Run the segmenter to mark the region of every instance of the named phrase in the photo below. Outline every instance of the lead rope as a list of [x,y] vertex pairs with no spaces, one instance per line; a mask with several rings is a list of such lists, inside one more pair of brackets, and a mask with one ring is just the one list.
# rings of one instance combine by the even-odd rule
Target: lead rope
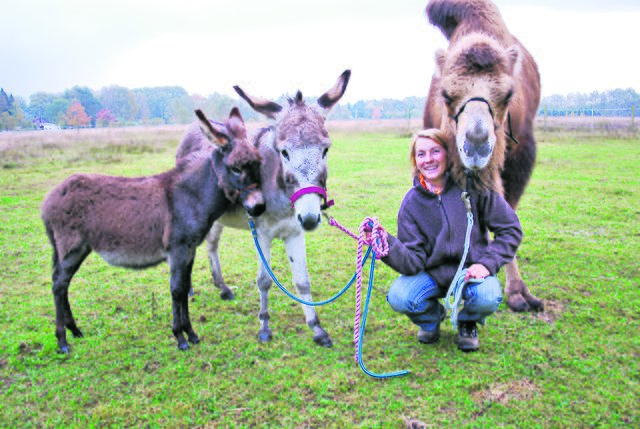
[[461,197],[467,210],[467,227],[465,237],[464,251],[455,276],[449,288],[445,297],[445,306],[451,313],[450,320],[454,329],[457,327],[457,322],[458,310],[462,297],[465,284],[465,278],[467,270],[463,268],[466,261],[470,245],[470,237],[474,221],[472,212],[469,192],[462,192]]
[[[364,219],[359,228],[359,236],[353,233],[341,225],[332,217],[325,214],[328,220],[330,225],[336,227],[358,241],[357,249],[356,268],[356,293],[354,323],[354,344],[356,348],[355,358],[363,372],[374,378],[388,378],[405,375],[410,371],[404,370],[379,374],[368,370],[364,364],[362,356],[363,341],[366,328],[366,322],[373,284],[375,265],[375,260],[387,255],[389,250],[386,233],[376,218],[372,218],[368,217]],[[367,293],[364,308],[361,312],[362,294],[362,279],[363,267],[366,256],[363,259],[363,248],[366,241],[366,232],[371,230],[371,237],[369,247],[367,253],[373,252],[373,256],[371,260]]]

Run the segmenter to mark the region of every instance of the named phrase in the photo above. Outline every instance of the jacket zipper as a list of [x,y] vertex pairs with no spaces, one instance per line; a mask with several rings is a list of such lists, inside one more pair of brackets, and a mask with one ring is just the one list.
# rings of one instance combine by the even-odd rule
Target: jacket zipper
[[451,229],[448,217],[442,198],[441,194],[439,194],[438,197],[438,204],[441,208],[442,214],[446,227],[448,238],[447,240],[448,254],[450,257],[452,254],[452,250],[451,246],[452,240],[451,233]]

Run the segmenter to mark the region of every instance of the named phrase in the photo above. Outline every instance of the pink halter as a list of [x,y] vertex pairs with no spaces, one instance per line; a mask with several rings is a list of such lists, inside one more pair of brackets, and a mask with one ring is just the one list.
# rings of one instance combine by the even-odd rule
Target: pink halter
[[295,201],[304,195],[312,193],[318,194],[322,196],[324,200],[324,204],[321,207],[322,211],[334,205],[334,201],[332,200],[327,201],[327,195],[326,190],[320,187],[314,186],[310,186],[308,187],[302,188],[295,192],[290,198],[291,203],[293,209]]

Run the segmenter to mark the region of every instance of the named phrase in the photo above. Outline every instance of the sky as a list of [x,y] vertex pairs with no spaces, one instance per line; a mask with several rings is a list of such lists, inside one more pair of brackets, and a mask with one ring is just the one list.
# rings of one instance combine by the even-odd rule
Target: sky
[[[21,0],[3,0],[1,8],[0,43],[0,86],[7,92],[25,99],[39,91],[58,93],[77,85],[97,90],[112,85],[134,88],[158,86],[181,86],[190,93],[206,96],[216,92],[236,97],[232,85],[239,85],[249,94],[265,98],[275,98],[301,90],[305,96],[319,96],[331,87],[343,70],[352,69],[352,77],[342,102],[354,102],[358,100],[426,96],[433,71],[435,51],[448,45],[438,29],[430,25],[425,14],[426,0]],[[640,22],[640,0],[495,0],[509,29],[534,56],[541,74],[543,95],[599,92],[619,88],[632,88],[640,93],[640,56],[637,27]]]

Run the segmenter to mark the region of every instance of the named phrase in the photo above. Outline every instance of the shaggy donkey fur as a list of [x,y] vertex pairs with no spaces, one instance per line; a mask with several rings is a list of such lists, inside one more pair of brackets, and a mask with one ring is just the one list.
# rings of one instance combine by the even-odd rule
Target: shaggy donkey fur
[[173,331],[180,349],[187,350],[189,346],[183,332],[193,344],[200,342],[189,320],[188,295],[191,285],[191,273],[196,247],[202,242],[213,223],[231,204],[239,204],[253,216],[259,216],[266,207],[261,193],[259,172],[261,158],[256,148],[248,143],[244,123],[238,109],[233,108],[225,124],[210,123],[201,111],[196,111],[203,133],[214,145],[209,150],[184,159],[173,170],[153,176],[132,178],[87,174],[77,174],[69,177],[48,194],[42,206],[42,218],[53,249],[53,293],[56,311],[56,335],[61,353],[70,352],[65,333],[68,328],[76,338],[83,336],[72,315],[68,297],[68,288],[72,278],[91,251],[97,252],[111,265],[137,269],[142,269],[167,261],[171,270],[170,284],[173,304]]

